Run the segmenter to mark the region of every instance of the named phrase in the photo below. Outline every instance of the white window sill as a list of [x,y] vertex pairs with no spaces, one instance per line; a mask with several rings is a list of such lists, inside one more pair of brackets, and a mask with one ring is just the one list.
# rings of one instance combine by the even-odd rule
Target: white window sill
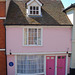
[[42,17],[42,15],[36,15],[32,14],[34,15],[30,14],[27,16],[32,17]]
[[22,45],[25,46],[32,47],[33,46],[37,47],[38,46],[43,46],[41,45]]

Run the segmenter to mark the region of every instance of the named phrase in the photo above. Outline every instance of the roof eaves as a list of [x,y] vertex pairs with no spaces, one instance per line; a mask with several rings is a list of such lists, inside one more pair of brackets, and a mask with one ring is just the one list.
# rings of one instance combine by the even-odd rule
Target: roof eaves
[[71,24],[3,24],[6,26],[16,26],[14,25],[23,26],[74,26]]

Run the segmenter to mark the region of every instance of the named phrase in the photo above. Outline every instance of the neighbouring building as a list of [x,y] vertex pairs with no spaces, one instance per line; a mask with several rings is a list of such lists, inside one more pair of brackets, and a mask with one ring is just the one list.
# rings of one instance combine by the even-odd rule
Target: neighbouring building
[[6,61],[5,48],[5,32],[4,21],[6,18],[6,14],[5,16],[6,12],[5,13],[6,9],[6,1],[4,0],[0,0],[0,75],[6,75]]
[[63,11],[64,8],[62,2],[59,0],[12,0],[10,3],[9,7],[5,24],[6,32],[6,44],[7,62],[7,69],[8,75],[65,75],[70,74],[70,63],[72,47],[71,41],[72,26],[73,26],[71,22],[67,16]]
[[64,10],[64,11],[67,15],[69,19],[70,19],[72,24],[73,24],[72,31],[72,52],[71,59],[70,72],[71,75],[75,75],[75,2],[73,5],[72,3],[69,7]]

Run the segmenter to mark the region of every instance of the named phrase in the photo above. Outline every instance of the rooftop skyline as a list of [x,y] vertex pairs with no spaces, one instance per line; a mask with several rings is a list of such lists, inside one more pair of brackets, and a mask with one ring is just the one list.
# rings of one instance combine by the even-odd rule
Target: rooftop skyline
[[72,4],[75,3],[75,0],[61,0],[65,8],[66,8]]

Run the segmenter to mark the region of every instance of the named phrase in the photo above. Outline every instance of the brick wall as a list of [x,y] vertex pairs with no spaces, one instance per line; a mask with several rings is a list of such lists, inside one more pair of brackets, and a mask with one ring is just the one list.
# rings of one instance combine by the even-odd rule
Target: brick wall
[[4,1],[0,1],[0,17],[5,17],[5,15],[6,9],[5,11],[6,7],[5,9],[6,5],[6,2]]
[[5,51],[0,51],[0,75],[6,75],[6,60],[5,55]]
[[[6,75],[6,60],[5,51],[0,51],[0,75]],[[5,28],[3,24],[3,20],[0,20],[0,49],[5,49]]]
[[[6,60],[5,51],[0,51],[0,75],[6,75]],[[5,21],[0,19],[0,49],[5,49],[5,28],[3,24],[4,22]],[[6,9],[6,3],[7,2],[3,1],[0,0],[0,17],[5,17]]]
[[3,20],[0,20],[0,49],[5,49],[5,29],[3,24]]

